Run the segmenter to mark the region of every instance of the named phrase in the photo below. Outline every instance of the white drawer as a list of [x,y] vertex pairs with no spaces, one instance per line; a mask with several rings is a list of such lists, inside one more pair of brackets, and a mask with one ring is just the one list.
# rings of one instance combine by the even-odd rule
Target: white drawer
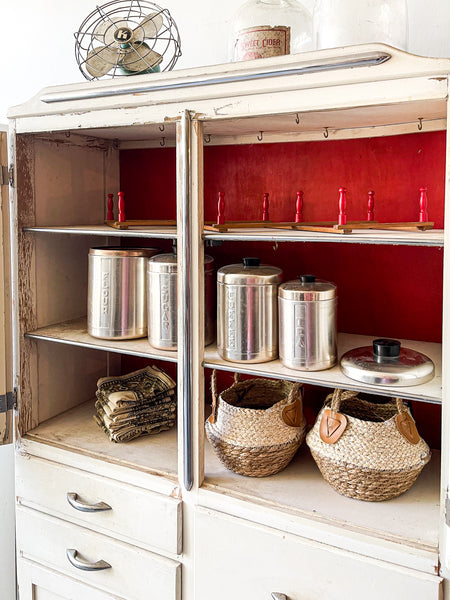
[[[159,550],[173,554],[180,554],[182,550],[182,504],[180,500],[104,477],[99,476],[35,457],[25,458],[18,456],[16,463],[16,493],[19,504],[43,511],[136,545],[140,545],[145,548]],[[92,505],[103,502],[112,508],[95,512],[87,512],[73,507],[68,500],[68,494],[75,495],[76,501]]]
[[[181,600],[181,565],[177,562],[157,555],[128,544],[120,542],[72,524],[23,507],[17,507],[17,546],[19,559],[35,562],[69,576],[93,587],[130,600]],[[67,556],[67,550],[75,552],[74,560],[88,561],[91,565],[103,560],[111,567],[100,570],[88,570],[72,565]]]
[[17,576],[20,600],[129,600],[126,598],[120,597],[97,589],[89,585],[87,585],[67,576],[28,560],[20,558],[17,562]]
[[239,600],[271,600],[273,591],[284,594],[288,600],[399,600],[440,600],[442,590],[442,578],[372,559],[366,558],[249,522],[205,509],[198,509],[195,522],[196,565],[195,570],[196,600]]

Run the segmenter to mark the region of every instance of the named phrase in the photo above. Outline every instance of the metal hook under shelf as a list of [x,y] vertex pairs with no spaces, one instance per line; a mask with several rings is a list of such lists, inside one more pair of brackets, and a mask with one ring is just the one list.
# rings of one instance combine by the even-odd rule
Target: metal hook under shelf
[[296,115],[295,119],[297,126],[300,122],[299,115],[297,112]]
[[257,136],[258,141],[262,141],[263,137],[263,131],[260,131],[260,134],[258,135]]
[[165,128],[165,125],[163,124],[161,125],[159,125],[159,130],[162,132],[164,132]]
[[205,136],[204,137],[204,142],[207,144],[209,144],[211,140],[211,135],[209,134]]
[[165,146],[165,137],[162,137],[160,142],[160,146],[163,147]]
[[418,118],[418,130],[421,131],[422,131],[423,127],[423,118]]
[[327,137],[328,139],[329,135],[328,127],[326,127],[324,128],[324,132],[323,134],[326,139]]

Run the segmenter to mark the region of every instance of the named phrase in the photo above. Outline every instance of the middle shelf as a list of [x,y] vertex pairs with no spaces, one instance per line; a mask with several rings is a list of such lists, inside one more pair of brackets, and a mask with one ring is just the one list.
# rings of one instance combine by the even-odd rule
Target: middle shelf
[[[350,379],[343,374],[338,366],[322,371],[295,371],[283,366],[279,360],[255,364],[230,362],[221,359],[214,344],[206,347],[204,353],[204,367],[216,368],[226,371],[235,371],[255,375],[297,381],[325,387],[338,387],[385,396],[396,396],[406,399],[423,401],[440,404],[442,399],[442,371],[441,344],[437,343],[401,339],[402,346],[414,349],[430,357],[435,366],[435,376],[431,381],[417,386],[399,387],[360,383]],[[162,360],[170,362],[177,362],[177,352],[158,350],[151,347],[146,338],[122,341],[104,340],[92,337],[87,332],[86,317],[49,326],[26,333],[26,337],[122,354]],[[338,337],[338,351],[339,357],[350,349],[371,344],[373,337],[362,335],[340,333]]]

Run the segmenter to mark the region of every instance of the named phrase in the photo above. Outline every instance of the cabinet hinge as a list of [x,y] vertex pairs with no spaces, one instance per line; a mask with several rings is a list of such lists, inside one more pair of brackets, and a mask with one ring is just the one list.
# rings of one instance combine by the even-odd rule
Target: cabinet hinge
[[3,166],[3,164],[0,168],[0,185],[7,185],[9,181],[9,177],[8,170],[7,166]]
[[14,166],[11,165],[8,172],[8,181],[10,186],[13,187],[15,186],[15,173]]
[[17,408],[17,390],[14,390],[1,395],[0,396],[0,414],[8,412],[10,410]]

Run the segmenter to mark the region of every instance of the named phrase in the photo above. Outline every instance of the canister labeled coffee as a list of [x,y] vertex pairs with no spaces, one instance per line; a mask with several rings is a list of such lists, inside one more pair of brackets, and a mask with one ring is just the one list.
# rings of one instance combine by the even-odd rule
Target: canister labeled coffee
[[242,263],[225,266],[219,269],[217,276],[217,293],[218,297],[217,316],[217,345],[219,355],[226,360],[237,362],[247,362],[256,363],[274,360],[278,355],[277,288],[282,279],[282,270],[277,267],[260,264],[260,258],[247,257],[243,259]]

